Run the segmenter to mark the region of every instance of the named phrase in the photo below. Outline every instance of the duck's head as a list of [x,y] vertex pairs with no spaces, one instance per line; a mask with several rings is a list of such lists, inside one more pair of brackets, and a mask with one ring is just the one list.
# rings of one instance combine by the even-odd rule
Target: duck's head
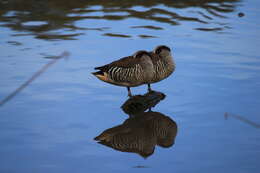
[[153,51],[153,53],[154,53],[161,56],[162,57],[166,57],[171,55],[171,49],[168,47],[164,45],[160,45],[156,47]]
[[137,51],[137,52],[133,54],[133,57],[138,58],[142,58],[140,57],[146,56],[150,57],[151,56],[147,51],[143,50],[141,50]]

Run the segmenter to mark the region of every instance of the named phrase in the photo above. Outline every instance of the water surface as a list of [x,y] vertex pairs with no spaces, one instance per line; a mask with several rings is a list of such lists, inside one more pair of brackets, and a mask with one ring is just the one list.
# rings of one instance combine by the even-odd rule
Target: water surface
[[[116,172],[156,172],[160,171],[171,172],[246,172],[259,173],[260,147],[259,119],[260,75],[259,1],[255,0],[250,1],[240,0],[201,0],[153,1],[90,1],[86,2],[78,0],[71,1],[15,0],[0,1],[0,28],[1,32],[0,45],[0,98],[3,98],[13,91],[53,57],[58,55],[65,50],[72,53],[68,61],[61,60],[10,101],[0,108],[0,172]],[[174,146],[167,148],[156,146],[154,153],[145,159],[138,154],[118,151],[97,143],[92,139],[107,129],[123,123],[129,117],[119,108],[127,99],[127,89],[104,83],[95,78],[91,73],[94,67],[105,64],[124,56],[130,55],[140,49],[151,50],[160,43],[171,47],[177,66],[175,73],[167,79],[159,83],[152,85],[153,89],[164,93],[168,96],[152,110],[159,112],[175,121],[178,126],[178,132]],[[131,89],[134,94],[144,94],[147,89],[146,85]],[[237,16],[241,11],[245,15],[242,17]],[[227,111],[228,119],[224,116]]]

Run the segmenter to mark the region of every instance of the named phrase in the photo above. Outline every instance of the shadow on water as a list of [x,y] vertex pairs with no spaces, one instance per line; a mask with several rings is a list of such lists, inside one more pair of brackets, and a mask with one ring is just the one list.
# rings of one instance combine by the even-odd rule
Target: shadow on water
[[[24,31],[30,33],[24,33],[21,35],[33,35],[37,38],[51,40],[65,40],[76,39],[77,36],[84,34],[83,31],[92,30],[103,32],[99,35],[114,37],[132,37],[127,33],[120,34],[116,33],[113,33],[113,26],[94,27],[78,27],[75,23],[76,21],[93,19],[98,20],[117,21],[132,18],[142,19],[147,21],[151,21],[173,25],[179,25],[183,22],[195,22],[201,24],[202,27],[194,28],[192,29],[203,31],[219,31],[230,28],[227,23],[216,22],[218,18],[226,18],[225,13],[229,13],[234,11],[237,4],[240,0],[180,0],[172,1],[164,0],[159,2],[154,0],[148,1],[129,1],[125,0],[119,1],[88,1],[76,0],[72,1],[64,0],[54,0],[50,1],[40,0],[4,0],[0,2],[0,17],[1,25],[17,31]],[[156,26],[152,25],[134,25],[129,27],[132,29],[142,28],[154,30],[161,30],[165,28]],[[140,38],[154,38],[154,36],[146,35],[139,35]],[[183,9],[184,8],[189,8],[186,13],[180,13],[179,9]]]
[[[173,146],[177,132],[177,126],[176,122],[169,117],[159,112],[155,112],[151,111],[151,107],[153,107],[166,97],[163,93],[152,91],[154,92],[147,93],[143,95],[138,95],[131,98],[126,101],[121,107],[124,112],[129,115],[129,118],[120,125],[107,129],[98,136],[94,138],[101,144],[123,152],[129,152],[136,153],[146,158],[154,153],[155,147],[157,145],[166,148]],[[145,112],[148,108],[149,112]]]

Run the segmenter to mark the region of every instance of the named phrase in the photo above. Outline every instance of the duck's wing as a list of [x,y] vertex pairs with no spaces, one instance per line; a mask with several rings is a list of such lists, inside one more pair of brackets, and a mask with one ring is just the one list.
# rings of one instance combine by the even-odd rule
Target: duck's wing
[[150,59],[152,58],[150,53],[143,50],[139,50],[141,51],[137,51],[134,55],[130,56],[124,57],[118,60],[106,65],[94,68],[96,69],[94,70],[99,70],[105,72],[112,68],[136,68],[136,66],[148,61],[152,60]]
[[140,61],[139,58],[136,58],[132,56],[129,56],[122,58],[109,64],[103,65],[105,66],[95,67],[95,70],[99,70],[103,72],[108,72],[109,69],[118,68],[132,68],[136,66]]
[[151,61],[150,55],[145,51],[139,51],[132,56],[125,57],[111,63],[103,66],[98,67],[94,68],[99,71],[93,73],[96,77],[97,75],[102,76],[107,76],[114,82],[125,82],[130,83],[133,85],[138,85],[142,83],[146,80],[147,76],[147,72],[153,68],[153,65]]
[[111,80],[114,82],[125,82],[136,83],[138,84],[142,82],[137,79],[139,79],[141,75],[142,77],[143,70],[141,66],[138,58],[131,56],[127,56],[129,57],[125,57],[106,65],[94,68],[99,71],[91,73],[96,76],[100,79],[104,81],[108,81]]

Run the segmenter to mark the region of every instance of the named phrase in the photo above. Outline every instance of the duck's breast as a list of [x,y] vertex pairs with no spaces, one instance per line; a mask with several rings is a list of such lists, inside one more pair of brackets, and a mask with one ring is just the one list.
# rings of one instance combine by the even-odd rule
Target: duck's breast
[[175,64],[173,60],[172,56],[168,56],[170,57],[161,58],[157,60],[154,64],[155,74],[153,80],[153,82],[157,82],[162,80],[166,78],[171,75],[174,72],[175,68]]

